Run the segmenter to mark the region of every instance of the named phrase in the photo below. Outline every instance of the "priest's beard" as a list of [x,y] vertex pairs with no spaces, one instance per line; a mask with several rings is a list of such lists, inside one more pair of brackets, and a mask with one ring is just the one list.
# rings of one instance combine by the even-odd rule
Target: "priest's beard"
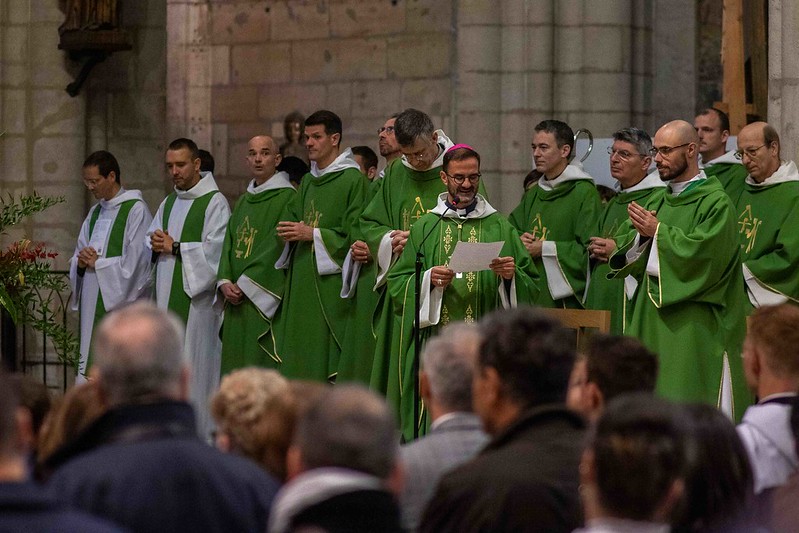
[[657,168],[662,181],[670,181],[677,177],[682,175],[687,170],[688,166],[687,158],[683,157],[681,160],[673,162],[667,167]]

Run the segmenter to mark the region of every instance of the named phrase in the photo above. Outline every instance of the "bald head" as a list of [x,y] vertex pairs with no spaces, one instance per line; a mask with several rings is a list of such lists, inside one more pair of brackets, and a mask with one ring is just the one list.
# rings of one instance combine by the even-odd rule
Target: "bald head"
[[749,174],[755,182],[762,183],[779,169],[781,163],[780,144],[779,136],[775,129],[766,122],[755,122],[744,127],[740,132],[737,139],[738,147],[738,152],[741,156],[741,162],[746,168]]
[[176,316],[148,302],[138,302],[109,314],[100,322],[95,339],[95,361],[92,371],[109,406],[145,402],[164,398],[185,400],[187,395],[184,380],[183,339],[184,333],[182,325]]
[[248,146],[247,164],[251,174],[257,185],[261,185],[275,174],[276,168],[280,163],[282,157],[279,152],[279,147],[272,137],[265,135],[259,135],[250,139]]
[[690,180],[699,173],[698,160],[698,144],[699,140],[697,132],[691,124],[683,120],[675,120],[664,125],[658,130],[653,140],[653,145],[656,150],[655,161],[658,171],[662,180],[677,183]]

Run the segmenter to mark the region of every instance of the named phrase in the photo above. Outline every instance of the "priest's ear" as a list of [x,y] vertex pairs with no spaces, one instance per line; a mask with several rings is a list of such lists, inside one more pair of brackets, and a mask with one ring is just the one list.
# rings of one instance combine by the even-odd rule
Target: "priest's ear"
[[341,133],[334,133],[330,135],[331,139],[331,142],[333,146],[338,146],[340,145]]

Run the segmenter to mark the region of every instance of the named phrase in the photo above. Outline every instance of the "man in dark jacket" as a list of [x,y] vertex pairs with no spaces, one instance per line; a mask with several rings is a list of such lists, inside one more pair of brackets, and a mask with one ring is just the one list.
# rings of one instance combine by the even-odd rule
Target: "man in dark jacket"
[[143,532],[192,531],[266,531],[270,504],[279,484],[252,463],[240,457],[221,453],[202,442],[197,436],[194,413],[188,402],[189,369],[183,358],[181,325],[175,316],[148,303],[138,303],[108,315],[99,326],[95,343],[96,359],[91,371],[108,411],[59,456],[61,462],[50,481],[49,488],[79,508],[104,517],[134,531]]
[[476,458],[444,477],[423,516],[420,531],[427,532],[515,531],[571,532],[582,522],[578,494],[578,469],[583,442],[584,424],[577,415],[568,411],[564,403],[570,371],[575,358],[574,345],[567,332],[558,322],[539,311],[527,308],[490,313],[480,324],[483,339],[473,380],[473,400],[475,409],[492,440]]

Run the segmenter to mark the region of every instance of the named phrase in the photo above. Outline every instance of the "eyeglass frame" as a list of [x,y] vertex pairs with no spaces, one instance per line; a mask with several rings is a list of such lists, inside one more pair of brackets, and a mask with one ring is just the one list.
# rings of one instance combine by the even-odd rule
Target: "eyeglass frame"
[[455,176],[451,175],[445,171],[441,170],[446,176],[454,181],[458,185],[462,185],[467,179],[473,185],[477,184],[481,178],[482,174],[481,173],[471,174],[467,176]]
[[612,158],[614,154],[619,156],[619,158],[626,161],[631,157],[635,155],[642,157],[650,157],[650,155],[643,154],[636,152],[629,152],[625,150],[614,150],[611,146],[607,146],[607,152]]
[[735,158],[741,161],[745,153],[750,159],[754,158],[757,153],[760,149],[769,145],[770,143],[767,142],[762,145],[755,148],[748,148],[744,150],[736,150],[734,153]]
[[389,133],[389,134],[394,132],[395,130],[395,126],[384,126],[379,128],[378,127],[377,134],[379,135],[385,131],[385,132]]
[[694,144],[694,142],[689,142],[673,147],[659,147],[661,148],[653,147],[649,152],[650,156],[655,157],[659,154],[663,157],[668,157],[674,150]]

